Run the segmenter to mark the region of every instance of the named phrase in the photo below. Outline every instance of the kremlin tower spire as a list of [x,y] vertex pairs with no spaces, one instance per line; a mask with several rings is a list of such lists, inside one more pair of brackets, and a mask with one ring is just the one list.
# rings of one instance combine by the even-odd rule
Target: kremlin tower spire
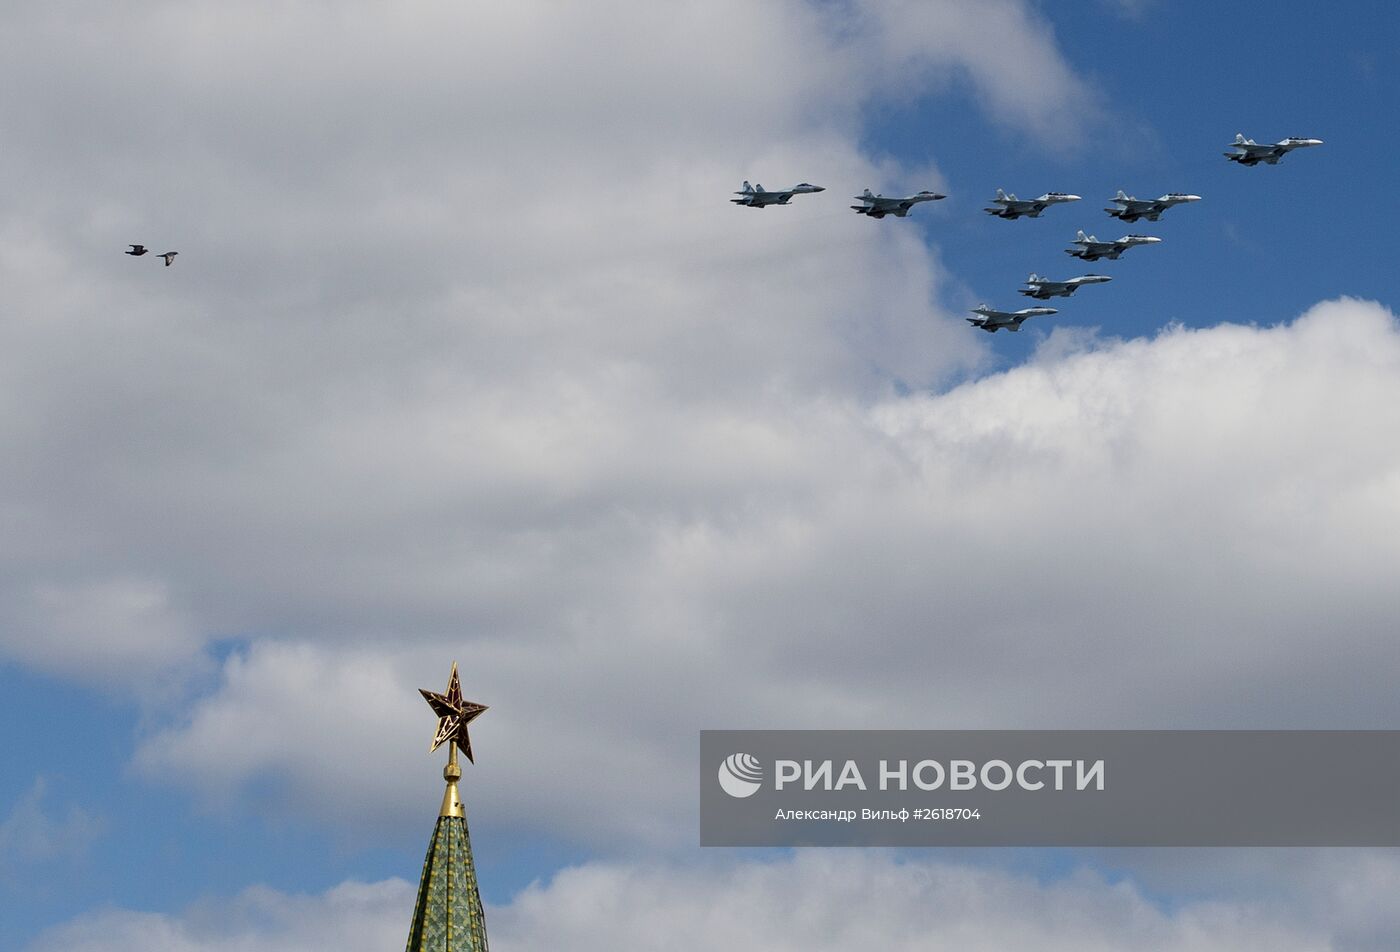
[[443,771],[446,788],[437,822],[427,851],[405,952],[489,952],[483,913],[464,810],[457,785],[462,775],[458,760],[458,751],[474,763],[467,725],[488,708],[482,705],[463,701],[455,662],[445,695],[419,689],[440,720],[430,750],[449,744],[449,760]]

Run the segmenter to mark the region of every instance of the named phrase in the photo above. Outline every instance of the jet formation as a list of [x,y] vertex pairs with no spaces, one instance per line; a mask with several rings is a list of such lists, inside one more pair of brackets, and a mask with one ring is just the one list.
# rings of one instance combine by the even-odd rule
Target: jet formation
[[824,192],[824,188],[806,183],[800,183],[789,189],[776,191],[766,191],[761,184],[755,187],[746,180],[742,184],[742,190],[734,193],[741,197],[730,200],[736,204],[756,208],[763,208],[769,205],[787,205],[794,195]]
[[887,214],[902,218],[907,216],[915,204],[945,199],[944,195],[925,190],[912,195],[900,198],[889,198],[871,193],[870,189],[866,188],[861,195],[854,198],[862,204],[849,206],[854,210],[873,219],[883,219]]
[[1067,254],[1088,261],[1095,261],[1105,257],[1116,261],[1123,252],[1138,245],[1159,243],[1163,240],[1159,237],[1132,234],[1123,236],[1112,241],[1102,241],[1091,235],[1086,235],[1083,230],[1079,230],[1076,238],[1071,244],[1077,246],[1065,250]]
[[993,309],[985,304],[981,304],[976,308],[972,309],[972,313],[979,314],[978,318],[965,318],[969,323],[991,334],[1002,328],[1012,332],[1018,332],[1025,320],[1031,317],[1058,313],[1056,308],[1036,306],[1010,312]]
[[1222,153],[1230,160],[1245,166],[1255,166],[1261,162],[1272,165],[1277,164],[1280,158],[1294,150],[1323,144],[1322,140],[1314,138],[1290,137],[1271,144],[1259,144],[1239,133],[1229,147],[1235,151]]
[[1156,199],[1142,200],[1127,195],[1120,189],[1111,201],[1117,206],[1104,209],[1109,215],[1126,223],[1133,223],[1142,218],[1155,222],[1159,220],[1162,213],[1178,204],[1200,201],[1201,196],[1191,194],[1169,193]]
[[1019,293],[1041,300],[1047,300],[1052,297],[1070,297],[1081,285],[1107,283],[1113,279],[1105,275],[1089,274],[1061,281],[1056,281],[1031,273],[1025,282],[1027,288],[1020,289]]
[[1080,200],[1080,196],[1058,192],[1049,192],[1036,199],[1021,200],[1014,194],[1009,194],[998,188],[993,202],[995,206],[983,209],[989,214],[1008,220],[1013,220],[1023,217],[1039,218],[1042,212],[1053,204],[1066,203]]
[[[1165,212],[1178,205],[1201,201],[1200,195],[1172,191],[1155,199],[1139,199],[1119,189],[1104,212],[1127,224],[1143,219],[1156,223]],[[1281,157],[1294,150],[1323,144],[1320,139],[1295,137],[1261,145],[1239,133],[1224,156],[1241,165],[1276,164]],[[1039,218],[1050,206],[1080,201],[1081,196],[1063,192],[1047,192],[1034,199],[1022,199],[998,187],[986,213],[1002,219]],[[1081,229],[1064,253],[1085,261],[1116,260],[1126,251],[1137,246],[1161,243],[1161,237],[1129,233],[1111,241],[1103,241]],[[875,220],[891,216],[905,219],[916,204],[945,199],[944,195],[926,190],[905,197],[885,197],[866,188],[850,209]],[[1057,281],[1031,273],[1018,293],[1043,301],[1055,297],[1069,297],[1084,285],[1108,283],[1111,277],[1092,273]],[[974,326],[991,333],[1003,328],[1015,332],[1030,317],[1059,313],[1055,308],[1036,306],[1014,311],[1001,311],[982,304],[971,311],[978,316],[965,319]],[[823,187],[802,183],[782,191],[770,192],[745,180],[733,203],[758,208],[773,204],[787,205],[794,195],[825,191]],[[131,246],[133,255],[145,254],[143,246]]]

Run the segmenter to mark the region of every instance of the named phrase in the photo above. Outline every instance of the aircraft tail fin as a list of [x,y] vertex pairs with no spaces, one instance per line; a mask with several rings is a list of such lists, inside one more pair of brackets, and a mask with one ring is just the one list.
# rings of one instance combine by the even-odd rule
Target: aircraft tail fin
[[1126,194],[1124,190],[1119,189],[1116,194],[1114,200],[1117,201],[1126,201],[1130,199]]
[[1237,133],[1234,142],[1235,144],[1240,145],[1246,144],[1250,141],[1241,133]]
[[1091,240],[1082,229],[1077,231],[1077,236],[1076,241],[1082,242],[1086,241]]
[[1008,200],[1007,192],[1000,188],[996,188],[996,201],[1004,201]]
[[742,192],[747,194],[753,192],[753,188],[749,181],[744,180],[742,184]]
[[1040,276],[1036,272],[1031,272],[1027,280],[1027,283],[1034,283],[1038,282],[1042,280]]

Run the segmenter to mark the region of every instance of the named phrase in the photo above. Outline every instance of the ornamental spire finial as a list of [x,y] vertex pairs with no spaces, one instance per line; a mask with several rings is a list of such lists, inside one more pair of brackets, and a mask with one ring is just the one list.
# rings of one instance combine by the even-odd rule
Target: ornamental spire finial
[[421,694],[439,718],[438,726],[429,751],[435,750],[444,743],[449,743],[449,758],[443,772],[447,787],[439,816],[465,816],[458,792],[457,783],[461,776],[457,755],[459,749],[470,762],[474,761],[468,730],[469,723],[486,710],[487,706],[464,701],[462,697],[456,664],[454,661],[447,692],[442,694],[420,689]]

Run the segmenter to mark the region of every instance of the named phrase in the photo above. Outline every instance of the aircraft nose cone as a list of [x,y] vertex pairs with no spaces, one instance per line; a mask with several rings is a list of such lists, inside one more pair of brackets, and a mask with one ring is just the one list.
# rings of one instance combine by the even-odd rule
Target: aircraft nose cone
[[1081,200],[1081,196],[1072,194],[1064,195],[1064,201],[1076,201]]

